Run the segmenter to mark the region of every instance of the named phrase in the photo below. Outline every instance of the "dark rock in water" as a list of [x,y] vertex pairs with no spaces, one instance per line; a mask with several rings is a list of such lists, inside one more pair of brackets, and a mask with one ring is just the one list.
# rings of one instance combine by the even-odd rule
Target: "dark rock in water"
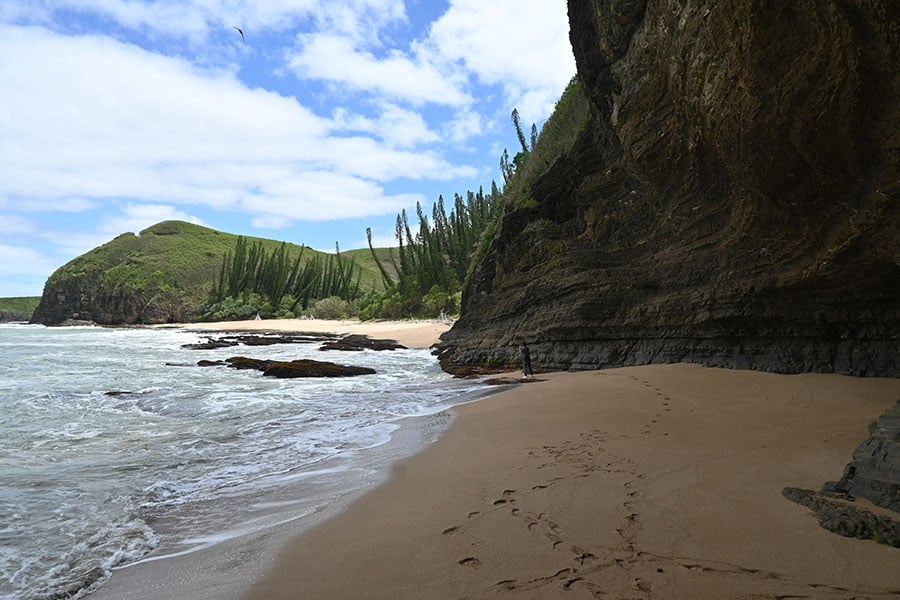
[[304,359],[287,362],[275,362],[263,371],[264,375],[282,378],[309,377],[344,377],[375,374],[376,370],[365,367],[339,365],[334,363]]
[[810,508],[816,515],[822,527],[845,537],[868,539],[900,548],[900,520],[887,516],[874,514],[870,511],[812,491],[798,488],[788,487],[781,492],[787,499]]
[[205,360],[201,360],[197,362],[197,366],[203,367],[216,366],[223,366],[228,364],[224,361],[217,360],[215,361]]
[[316,343],[324,341],[335,339],[337,335],[327,334],[308,333],[292,334],[281,333],[277,334],[255,335],[246,335],[234,336],[227,339],[233,339],[247,346],[265,346],[279,344]]
[[227,365],[236,369],[250,369],[262,371],[264,375],[280,378],[296,378],[307,377],[311,378],[342,377],[375,374],[376,370],[364,367],[340,365],[329,362],[302,359],[291,361],[281,361],[263,360],[244,357],[233,357],[226,360]]
[[378,351],[402,349],[407,348],[394,340],[384,339],[374,339],[364,335],[351,334],[338,339],[326,342],[320,348],[321,351],[328,351],[332,350],[343,351],[354,351],[371,350]]
[[131,394],[134,392],[117,390],[112,390],[104,393],[104,395],[114,397]]
[[232,347],[238,345],[238,343],[234,341],[228,341],[221,339],[215,339],[208,337],[205,342],[194,343],[190,344],[183,344],[181,348],[190,349],[201,350],[216,349],[226,347]]
[[845,5],[812,1],[686,3],[680,0],[569,0],[570,37],[577,65],[577,76],[591,109],[573,144],[509,200],[464,289],[461,319],[442,338],[441,366],[454,374],[472,365],[517,362],[516,342],[529,342],[534,364],[548,370],[587,369],[679,361],[781,372],[832,372],[900,377],[900,162],[897,158],[897,133],[900,122],[900,43],[897,0],[866,0]]
[[852,461],[846,466],[843,476],[839,481],[826,483],[822,491],[827,494],[848,494],[865,498],[877,505],[900,513],[900,400],[895,405],[869,426],[869,436],[853,453]]
[[294,334],[279,333],[275,334],[241,334],[237,335],[231,334],[215,338],[207,336],[205,342],[181,345],[183,348],[204,350],[209,349],[215,349],[240,345],[253,346],[266,346],[280,344],[316,343],[338,339],[339,336],[331,334],[305,333]]
[[247,357],[237,356],[229,358],[224,361],[229,367],[241,370],[243,369],[247,369],[263,371],[275,361],[249,358]]

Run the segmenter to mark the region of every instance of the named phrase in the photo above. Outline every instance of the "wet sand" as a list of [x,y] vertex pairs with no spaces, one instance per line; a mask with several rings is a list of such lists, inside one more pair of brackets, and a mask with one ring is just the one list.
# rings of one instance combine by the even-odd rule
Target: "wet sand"
[[817,489],[826,481],[839,478],[855,447],[866,437],[868,425],[900,397],[900,380],[807,374],[794,376],[705,368],[694,365],[662,365],[539,376],[542,380],[456,409],[458,420],[433,446],[393,467],[391,480],[354,502],[348,510],[292,540],[244,598],[255,600],[319,599],[604,598],[895,598],[900,592],[900,551],[874,542],[844,538],[821,529],[810,511],[781,497],[785,485]]

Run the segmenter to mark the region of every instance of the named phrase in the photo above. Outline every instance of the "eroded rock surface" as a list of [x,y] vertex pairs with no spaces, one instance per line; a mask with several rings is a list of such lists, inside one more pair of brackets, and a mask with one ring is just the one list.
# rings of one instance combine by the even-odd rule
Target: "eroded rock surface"
[[197,366],[226,366],[240,370],[244,369],[261,371],[263,375],[279,378],[302,378],[348,377],[353,376],[375,374],[376,370],[366,367],[342,365],[329,362],[306,359],[301,359],[290,361],[281,361],[258,359],[239,356],[219,361],[199,361]]
[[893,0],[698,3],[679,0],[569,0],[569,17],[579,79],[590,99],[592,116],[572,148],[530,187],[533,202],[509,206],[465,289],[462,316],[443,338],[441,361],[446,370],[458,373],[475,366],[515,367],[518,341],[529,342],[536,369],[582,369],[680,361],[782,372],[823,372],[900,376],[900,81],[900,4]]

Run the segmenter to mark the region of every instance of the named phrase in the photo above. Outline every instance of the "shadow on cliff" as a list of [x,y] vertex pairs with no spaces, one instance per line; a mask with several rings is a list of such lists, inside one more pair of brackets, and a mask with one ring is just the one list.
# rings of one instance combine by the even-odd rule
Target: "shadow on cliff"
[[900,85],[900,6],[891,0],[872,0],[849,3],[725,1],[705,6],[673,0],[646,2],[569,0],[570,32],[580,84],[591,111],[568,150],[537,178],[514,186],[493,237],[467,281],[461,318],[443,338],[440,353],[443,369],[459,374],[477,366],[514,367],[518,341],[527,341],[540,368],[568,370],[680,361],[790,373],[811,371],[900,377],[900,272],[898,244],[900,237]]

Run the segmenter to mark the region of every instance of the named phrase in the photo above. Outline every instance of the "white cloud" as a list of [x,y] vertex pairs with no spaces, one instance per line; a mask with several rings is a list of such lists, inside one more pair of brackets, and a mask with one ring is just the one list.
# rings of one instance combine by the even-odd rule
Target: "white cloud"
[[28,233],[34,232],[36,228],[35,224],[30,220],[14,214],[0,214],[0,234],[9,235]]
[[[23,203],[65,205],[83,209],[123,198],[141,198],[168,205],[201,204],[219,208],[241,206],[253,212],[243,199],[256,197],[262,187],[275,206],[288,206],[293,198],[270,191],[304,185],[308,172],[329,172],[337,190],[343,177],[353,189],[359,180],[387,181],[398,178],[446,178],[475,171],[471,168],[450,164],[432,151],[412,151],[413,146],[437,139],[416,113],[385,103],[380,113],[385,117],[372,127],[387,142],[387,146],[369,137],[336,137],[337,122],[317,116],[294,99],[260,89],[248,89],[228,71],[202,71],[179,59],[156,55],[105,37],[66,37],[38,28],[0,26],[6,49],[0,56],[0,78],[5,84],[0,100],[0,152],[5,158],[5,176],[0,181],[0,207]],[[396,204],[380,192],[358,213],[362,206],[335,193],[330,208],[336,218],[393,212]]]
[[[109,19],[125,29],[157,37],[184,39],[195,45],[207,42],[212,34],[226,30],[232,35],[231,25],[243,28],[249,44],[264,31],[285,30],[309,21],[315,24],[315,29],[335,32],[372,43],[377,41],[378,31],[387,24],[406,21],[404,0],[347,0],[323,2],[319,0],[88,0],[46,0],[40,5],[23,3],[19,0],[0,0],[0,21],[34,24],[52,24],[56,16],[56,23],[65,29],[73,14],[98,16],[103,19]],[[66,20],[59,18],[65,14]]]
[[482,116],[476,111],[469,109],[462,109],[457,112],[454,119],[445,125],[445,135],[452,141],[456,143],[462,143],[474,137],[484,133],[484,126],[482,120]]
[[319,79],[339,84],[353,91],[361,91],[420,105],[424,103],[458,106],[470,104],[473,100],[461,87],[460,82],[442,72],[432,64],[411,58],[396,49],[379,58],[370,52],[355,47],[351,38],[330,34],[301,35],[299,52],[289,62],[300,77]]
[[338,218],[363,217],[393,212],[424,198],[417,194],[386,195],[383,189],[375,183],[358,178],[351,178],[328,172],[321,171],[304,173],[294,177],[270,181],[261,187],[258,193],[243,199],[241,203],[245,211],[261,215],[257,223],[283,227],[295,221],[323,221]]
[[459,60],[484,83],[504,85],[509,102],[515,105],[521,103],[523,91],[530,94],[527,107],[520,107],[520,112],[528,121],[544,118],[551,112],[553,105],[575,72],[575,65],[568,36],[569,28],[565,4],[557,0],[531,0],[526,5],[517,0],[451,0],[451,7],[431,28],[430,42],[437,53],[452,60]]
[[9,275],[28,274],[37,271],[49,272],[56,268],[55,262],[46,256],[30,248],[12,245],[0,244],[0,275]]
[[168,220],[177,220],[190,222],[200,225],[204,225],[203,221],[172,206],[159,204],[141,204],[129,203],[122,207],[122,215],[112,217],[108,216],[103,219],[98,230],[109,234],[116,235],[126,232],[138,233],[151,225]]
[[332,118],[336,128],[352,132],[370,133],[378,136],[389,146],[395,148],[408,149],[435,142],[441,139],[437,133],[431,130],[423,118],[419,113],[411,111],[390,103],[383,103],[379,108],[379,114],[374,118],[353,114],[346,109],[342,107],[335,110]]

